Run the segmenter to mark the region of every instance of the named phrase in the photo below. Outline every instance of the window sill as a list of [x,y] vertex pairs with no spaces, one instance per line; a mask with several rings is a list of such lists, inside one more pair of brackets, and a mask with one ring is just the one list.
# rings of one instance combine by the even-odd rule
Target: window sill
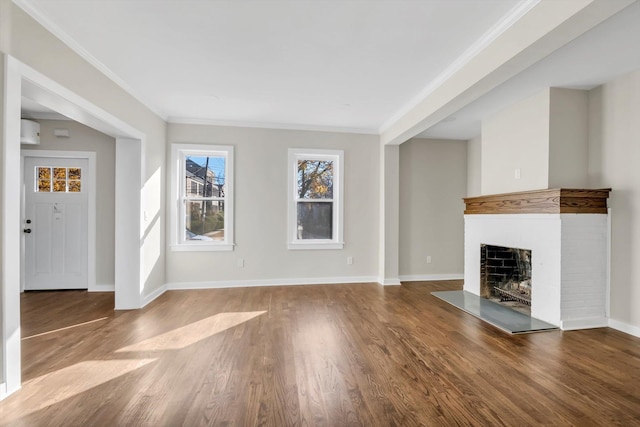
[[322,243],[318,242],[310,243],[291,242],[287,245],[289,250],[336,250],[343,249],[345,243],[341,242],[330,242]]
[[209,243],[201,244],[185,243],[183,244],[175,244],[170,246],[171,251],[178,252],[188,252],[211,251],[233,251],[235,244],[213,244]]

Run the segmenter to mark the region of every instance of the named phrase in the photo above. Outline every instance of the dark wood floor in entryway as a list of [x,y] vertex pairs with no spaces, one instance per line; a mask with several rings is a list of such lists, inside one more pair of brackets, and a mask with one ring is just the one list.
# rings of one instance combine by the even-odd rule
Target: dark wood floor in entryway
[[182,291],[169,291],[143,310],[114,313],[112,294],[76,292],[40,292],[23,294],[23,389],[0,404],[0,424],[19,426],[329,426],[360,425],[364,426],[471,425],[487,426],[592,425],[640,425],[640,339],[607,328],[572,332],[558,331],[510,336],[430,295],[432,291],[461,289],[461,282],[419,282],[384,288],[374,284],[298,286]]

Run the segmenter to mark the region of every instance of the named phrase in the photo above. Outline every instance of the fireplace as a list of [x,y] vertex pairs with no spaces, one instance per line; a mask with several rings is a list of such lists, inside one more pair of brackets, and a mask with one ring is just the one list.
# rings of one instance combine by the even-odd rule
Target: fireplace
[[532,286],[531,263],[531,250],[484,244],[480,244],[480,296],[511,308],[527,315],[531,315]]
[[[587,189],[550,189],[543,190],[466,198],[465,223],[465,250],[464,291],[480,296],[486,296],[493,292],[507,295],[517,287],[516,297],[521,292],[526,293],[527,284],[530,284],[530,316],[557,326],[565,330],[607,326],[607,293],[609,220],[606,202],[610,189],[595,190]],[[528,251],[519,253],[520,262],[528,258],[530,277],[528,283],[521,271],[514,273],[500,273],[499,277],[512,282],[506,285],[508,291],[497,291],[505,286],[495,284],[490,288],[482,287],[483,277],[490,272],[498,272],[496,266],[486,264],[481,268],[482,245],[495,247]],[[513,261],[501,261],[503,265],[517,263],[515,256]]]

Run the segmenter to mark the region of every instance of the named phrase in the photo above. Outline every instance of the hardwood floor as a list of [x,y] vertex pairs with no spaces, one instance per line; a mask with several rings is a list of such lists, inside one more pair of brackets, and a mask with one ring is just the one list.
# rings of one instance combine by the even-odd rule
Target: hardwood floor
[[113,294],[77,292],[32,292],[22,295],[23,335],[23,389],[0,403],[0,424],[15,426],[339,426],[439,426],[640,425],[640,339],[609,329],[562,332],[558,331],[510,336],[430,295],[430,291],[460,289],[461,282],[416,282],[397,287],[381,287],[376,284],[268,287],[167,292],[141,311],[113,312]]

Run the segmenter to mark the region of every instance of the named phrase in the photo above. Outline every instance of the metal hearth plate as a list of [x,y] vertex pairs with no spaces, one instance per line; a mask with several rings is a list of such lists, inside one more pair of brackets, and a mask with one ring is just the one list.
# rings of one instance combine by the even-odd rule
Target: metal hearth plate
[[494,302],[480,297],[467,291],[441,291],[437,292],[431,292],[434,296],[502,330],[512,334],[535,332],[553,330],[557,330],[558,327],[543,321],[536,319]]

